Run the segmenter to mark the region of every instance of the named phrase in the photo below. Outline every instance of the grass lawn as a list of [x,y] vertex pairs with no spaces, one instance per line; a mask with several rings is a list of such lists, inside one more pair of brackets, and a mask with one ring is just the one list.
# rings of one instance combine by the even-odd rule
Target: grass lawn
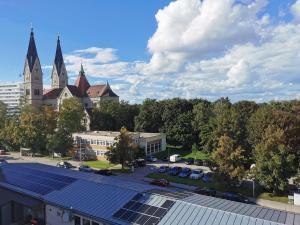
[[[156,173],[152,173],[146,176],[149,178],[158,179],[166,179],[170,182],[184,184],[192,186],[213,188],[218,191],[225,192],[230,191],[234,191],[242,194],[249,197],[252,197],[252,189],[240,188],[224,184],[225,183],[213,182],[207,183],[201,180],[194,180],[187,178],[182,178],[175,176],[170,176],[166,174]],[[274,196],[270,193],[264,192],[262,193],[258,193],[257,198],[258,198],[285,203],[287,203],[289,199],[285,196]]]
[[115,166],[115,165],[110,163],[106,161],[102,161],[98,160],[100,161],[87,161],[83,163],[83,165],[87,165],[93,168],[98,169],[105,169]]
[[208,160],[209,158],[209,154],[205,153],[202,151],[198,151],[194,157],[194,155],[191,150],[188,150],[184,149],[180,146],[167,146],[167,147],[166,151],[160,152],[154,155],[159,159],[168,158],[168,152],[170,156],[176,154],[182,155],[181,156],[181,157],[186,159],[189,158],[193,158],[201,160]]

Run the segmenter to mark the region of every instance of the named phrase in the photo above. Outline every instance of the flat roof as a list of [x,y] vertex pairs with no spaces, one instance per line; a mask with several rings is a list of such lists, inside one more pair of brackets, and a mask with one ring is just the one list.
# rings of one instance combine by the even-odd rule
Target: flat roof
[[[103,136],[112,137],[116,137],[121,133],[117,131],[84,131],[86,132],[74,133],[73,132],[73,136],[87,135],[96,136]],[[137,135],[139,135],[139,137],[146,138],[154,137],[159,136],[165,134],[163,133],[153,133],[135,132],[130,132],[130,134]]]

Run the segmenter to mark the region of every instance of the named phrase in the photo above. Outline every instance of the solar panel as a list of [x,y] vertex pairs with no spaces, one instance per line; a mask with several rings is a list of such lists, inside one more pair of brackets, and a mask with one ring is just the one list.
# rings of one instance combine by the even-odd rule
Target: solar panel
[[168,211],[173,205],[176,202],[168,200],[167,200],[163,203],[161,207],[159,207],[142,203],[140,202],[145,202],[145,198],[140,196],[144,196],[146,195],[139,194],[135,196],[113,215],[113,217],[127,222],[139,225],[155,225],[159,223],[159,222]]
[[168,208],[172,206],[175,202],[170,200],[166,200],[161,206],[163,208]]
[[54,174],[47,172],[39,171],[20,166],[14,167],[8,165],[3,167],[2,168],[2,172],[4,176],[4,182],[22,189],[33,192],[40,195],[45,195],[55,190],[59,190],[65,187],[76,180],[75,178]]

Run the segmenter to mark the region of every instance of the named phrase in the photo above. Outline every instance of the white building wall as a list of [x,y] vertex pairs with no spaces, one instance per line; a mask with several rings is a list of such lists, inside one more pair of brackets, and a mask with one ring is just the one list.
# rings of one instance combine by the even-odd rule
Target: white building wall
[[65,211],[61,209],[50,205],[46,205],[45,211],[46,217],[46,225],[73,225],[74,223],[73,219],[72,219],[68,221],[63,219],[64,216],[63,215],[68,211]]
[[23,83],[0,83],[0,101],[4,102],[7,106],[8,113],[11,114],[17,114],[20,112],[20,108],[21,98],[23,98],[24,94],[24,87]]

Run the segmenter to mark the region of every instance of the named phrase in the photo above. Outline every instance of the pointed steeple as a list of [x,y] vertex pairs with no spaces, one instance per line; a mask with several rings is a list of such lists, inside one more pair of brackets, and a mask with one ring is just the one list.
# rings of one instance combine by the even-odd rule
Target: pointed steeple
[[76,85],[78,89],[81,96],[86,96],[86,91],[89,89],[90,85],[85,75],[85,74],[82,63],[81,64],[81,68],[78,75],[77,79],[75,83],[75,87]]
[[61,48],[59,36],[58,35],[57,44],[55,58],[54,63],[56,67],[58,75],[62,74],[61,73],[61,70],[63,66],[64,62]]
[[35,62],[38,57],[35,41],[34,37],[33,28],[31,28],[29,44],[26,58],[27,58],[28,63],[30,71],[31,72],[32,72],[34,65]]

